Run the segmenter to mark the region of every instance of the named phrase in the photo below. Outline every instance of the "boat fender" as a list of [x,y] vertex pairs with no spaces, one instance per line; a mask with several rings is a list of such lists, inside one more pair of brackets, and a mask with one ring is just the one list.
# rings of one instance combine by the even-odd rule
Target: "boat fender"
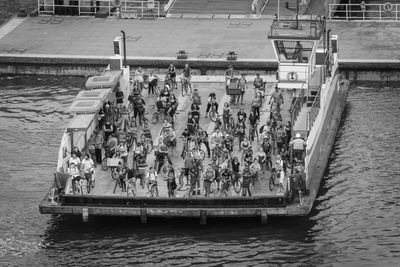
[[120,7],[122,3],[121,0],[114,0],[113,2],[115,7]]
[[63,158],[66,158],[67,156],[67,148],[65,147],[63,147]]
[[393,6],[392,3],[388,2],[387,1],[384,5],[384,9],[386,12],[390,12],[393,10]]

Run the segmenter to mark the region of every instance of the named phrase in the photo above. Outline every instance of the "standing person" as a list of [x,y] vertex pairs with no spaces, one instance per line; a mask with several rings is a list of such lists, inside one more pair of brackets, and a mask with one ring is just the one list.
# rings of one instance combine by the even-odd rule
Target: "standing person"
[[294,56],[296,60],[297,59],[299,63],[303,63],[303,59],[302,50],[303,48],[300,42],[301,41],[297,41],[295,48]]
[[190,69],[189,64],[186,63],[184,68],[183,70],[182,77],[184,82],[187,82],[190,89],[190,93],[192,93],[191,76],[191,67]]
[[204,130],[202,130],[199,134],[200,141],[200,145],[202,142],[205,146],[207,151],[208,157],[209,159],[210,157],[210,147],[208,139],[208,133]]
[[218,104],[216,100],[216,96],[215,93],[211,93],[210,92],[209,97],[207,105],[205,118],[207,118],[209,112],[213,109],[217,112],[218,112]]
[[152,71],[150,72],[149,81],[148,93],[149,95],[153,95],[155,94],[155,90],[158,86],[158,80],[159,80],[158,76],[154,74],[154,71]]
[[205,192],[205,197],[209,197],[211,192],[210,191],[211,184],[216,177],[215,172],[215,170],[213,169],[211,164],[208,164],[208,166],[204,174],[204,178],[203,185]]
[[126,181],[127,168],[123,165],[121,161],[120,160],[116,169],[117,176],[119,180],[120,185],[122,189],[122,192],[126,192],[126,184],[125,179]]
[[173,83],[176,83],[176,69],[172,62],[170,62],[168,69],[168,73],[167,73],[169,77]]
[[250,185],[252,177],[252,172],[251,174],[250,169],[248,165],[245,165],[243,171],[242,175],[243,179],[242,186],[242,196],[245,197],[246,197],[248,193],[248,195],[249,197],[253,196],[251,194]]
[[136,121],[136,117],[139,117],[139,123],[141,126],[142,122],[142,119],[145,112],[145,103],[141,95],[140,95],[135,99],[134,106],[134,118]]
[[273,100],[273,103],[276,104],[276,110],[274,110],[280,112],[280,107],[284,102],[284,100],[282,94],[279,90],[278,86],[276,86],[274,91],[269,102],[270,105],[272,100]]
[[154,184],[156,185],[155,189],[156,187],[157,197],[158,195],[157,178],[157,174],[152,166],[151,166],[147,174],[147,189],[150,190],[152,185]]
[[285,124],[284,128],[285,134],[285,142],[286,146],[289,146],[289,144],[291,137],[291,130],[292,132],[291,122],[289,121]]
[[234,76],[234,70],[232,65],[229,65],[229,66],[225,73],[226,81],[233,78]]
[[264,85],[264,82],[262,78],[261,78],[259,73],[257,73],[253,83],[254,86],[257,92],[257,90],[262,90]]
[[94,171],[94,163],[92,159],[90,158],[89,154],[85,154],[84,158],[82,161],[81,167],[81,171],[83,171],[85,179],[88,181],[91,180],[92,182],[92,187],[94,187],[94,182],[93,184],[94,179],[93,179],[92,175]]
[[[239,80],[238,86],[241,92],[240,96],[239,96],[241,103],[242,106],[243,104],[243,100],[245,92],[247,89],[247,81],[245,77],[245,73],[241,74],[241,76]],[[239,103],[239,98],[238,101]]]
[[296,134],[295,138],[290,141],[289,145],[293,150],[293,154],[296,159],[300,161],[303,161],[303,155],[306,147],[306,143],[301,137],[300,133],[296,133]]
[[282,148],[284,148],[285,135],[285,131],[284,131],[282,126],[279,126],[277,130],[276,131],[276,139],[277,151],[280,152],[282,151]]
[[118,109],[122,109],[123,108],[124,98],[124,94],[118,86],[117,92],[116,90],[115,94],[116,100],[116,105]]

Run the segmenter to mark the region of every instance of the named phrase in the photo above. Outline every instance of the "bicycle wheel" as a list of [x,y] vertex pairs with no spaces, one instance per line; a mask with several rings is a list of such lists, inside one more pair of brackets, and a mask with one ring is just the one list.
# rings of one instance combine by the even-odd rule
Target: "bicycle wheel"
[[113,167],[111,169],[111,176],[113,180],[117,180],[118,176],[117,171],[116,173],[116,169],[117,168]]
[[229,123],[225,123],[224,125],[225,131],[229,134],[231,134],[233,130],[233,129]]
[[91,180],[92,179],[88,179],[86,182],[87,184],[86,185],[87,189],[87,193],[89,194],[91,190],[92,185]]
[[108,170],[108,166],[107,163],[108,157],[104,157],[106,158],[103,158],[101,166],[101,170],[103,171],[107,171]]
[[272,173],[269,179],[269,187],[270,191],[273,191],[275,184],[274,179],[275,181],[275,173]]
[[216,122],[219,116],[217,112],[215,110],[211,110],[209,114],[210,119],[211,121]]
[[156,187],[157,186],[152,186],[151,191],[152,191],[151,194],[152,197],[158,197],[158,191]]
[[146,148],[146,153],[149,154],[152,152],[153,148],[153,144],[152,139],[151,141],[147,141],[145,144]]
[[199,149],[200,158],[203,160],[205,159],[205,156],[206,154],[203,149]]
[[159,121],[159,114],[160,113],[156,112],[152,115],[152,123],[155,124]]
[[187,93],[187,90],[184,82],[181,81],[181,94],[183,98]]
[[161,170],[161,175],[165,177],[169,176],[168,175],[169,170],[169,166],[164,165],[162,166],[160,172]]
[[236,179],[233,184],[234,190],[236,193],[239,193],[241,189],[241,182],[238,177],[237,179],[236,177]]

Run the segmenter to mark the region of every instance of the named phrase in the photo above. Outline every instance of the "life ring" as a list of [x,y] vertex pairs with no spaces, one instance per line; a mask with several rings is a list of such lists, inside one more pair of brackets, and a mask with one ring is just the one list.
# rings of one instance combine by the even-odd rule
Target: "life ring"
[[289,72],[287,75],[287,79],[290,81],[297,81],[297,73],[295,72]]
[[120,0],[114,0],[113,2],[115,7],[120,7],[122,3],[122,1]]
[[385,11],[390,13],[391,11],[392,13],[393,7],[392,3],[388,2],[387,1],[384,5],[384,9]]

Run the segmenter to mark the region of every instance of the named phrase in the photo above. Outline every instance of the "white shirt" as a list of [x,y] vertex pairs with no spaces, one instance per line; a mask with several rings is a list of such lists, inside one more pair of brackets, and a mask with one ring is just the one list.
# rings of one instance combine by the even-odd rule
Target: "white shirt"
[[68,168],[67,172],[69,172],[67,173],[73,177],[81,176],[80,175],[80,173],[77,167],[75,166],[76,167],[71,168],[73,167]]
[[149,181],[155,181],[157,179],[157,175],[155,171],[151,172],[149,172],[147,176]]
[[77,166],[81,163],[81,162],[80,158],[76,157],[76,158],[71,157],[69,160],[69,164],[74,163],[76,167]]
[[82,168],[85,173],[90,173],[88,172],[92,171],[93,167],[94,167],[94,163],[92,159],[91,158],[87,159],[84,158],[82,161]]

